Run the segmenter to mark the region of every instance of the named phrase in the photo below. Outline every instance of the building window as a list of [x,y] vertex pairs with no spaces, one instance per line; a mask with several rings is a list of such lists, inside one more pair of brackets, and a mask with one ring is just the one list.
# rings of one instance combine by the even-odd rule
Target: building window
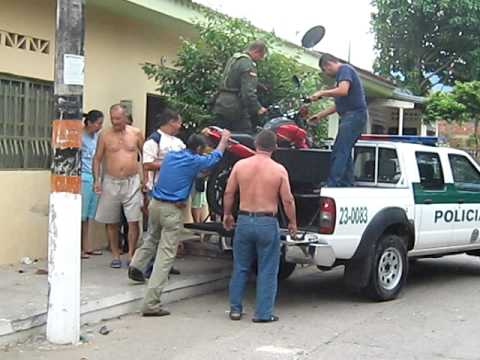
[[0,74],[0,169],[49,169],[51,162],[51,125],[54,115],[54,106],[53,83],[44,81],[16,77]]
[[50,50],[50,44],[49,40],[42,39],[27,35],[20,34],[3,30],[0,29],[0,45],[8,47],[22,50],[26,50],[43,54],[49,54]]

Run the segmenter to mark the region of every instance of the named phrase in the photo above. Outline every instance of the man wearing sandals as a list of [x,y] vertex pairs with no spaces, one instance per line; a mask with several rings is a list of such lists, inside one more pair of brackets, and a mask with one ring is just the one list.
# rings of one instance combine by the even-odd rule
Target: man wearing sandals
[[[94,180],[94,188],[96,193],[100,195],[96,216],[97,222],[106,224],[107,234],[112,252],[113,259],[111,263],[111,268],[121,268],[122,264],[120,259],[119,240],[119,224],[121,220],[121,211],[122,205],[129,225],[128,236],[129,247],[128,262],[133,257],[139,235],[139,222],[142,216],[141,209],[142,196],[141,192],[143,184],[139,174],[139,154],[142,150],[144,139],[139,129],[127,125],[127,110],[122,104],[115,104],[110,109],[112,127],[103,131],[99,137],[93,164]],[[103,180],[101,176],[101,166],[103,166]]]
[[271,159],[271,155],[276,149],[277,137],[272,131],[264,130],[257,135],[256,142],[256,155],[236,163],[229,178],[224,197],[224,227],[228,230],[234,229],[234,219],[232,212],[236,192],[240,190],[240,209],[237,221],[233,243],[234,268],[230,284],[230,320],[242,320],[242,302],[249,273],[256,258],[258,266],[256,301],[256,309],[253,322],[264,323],[278,321],[278,317],[272,314],[277,290],[277,280],[280,256],[280,242],[279,225],[277,220],[278,200],[280,196],[289,223],[287,228],[293,237],[297,230],[295,204],[290,188],[288,173],[284,167]]

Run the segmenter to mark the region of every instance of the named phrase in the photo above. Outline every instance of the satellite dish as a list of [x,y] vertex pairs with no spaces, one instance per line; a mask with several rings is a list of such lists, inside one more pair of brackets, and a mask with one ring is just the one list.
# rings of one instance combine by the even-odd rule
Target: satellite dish
[[320,42],[323,38],[325,34],[325,29],[323,26],[319,25],[312,28],[306,32],[302,38],[302,46],[309,49],[312,48]]

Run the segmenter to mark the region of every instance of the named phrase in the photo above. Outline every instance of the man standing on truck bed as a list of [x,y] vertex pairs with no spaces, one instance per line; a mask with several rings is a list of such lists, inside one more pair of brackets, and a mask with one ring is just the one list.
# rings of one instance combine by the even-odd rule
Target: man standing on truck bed
[[256,40],[248,46],[246,53],[235,53],[229,60],[226,65],[214,106],[213,111],[218,126],[237,132],[252,132],[252,120],[264,113],[268,110],[260,105],[257,94],[257,88],[258,82],[257,75],[256,62],[263,59],[265,57],[267,50],[266,44],[260,40]]
[[335,100],[335,105],[312,116],[309,120],[310,123],[316,123],[321,119],[326,117],[336,112],[340,115],[338,133],[332,150],[331,159],[331,165],[329,177],[327,181],[327,186],[332,187],[348,187],[353,186],[354,181],[353,170],[352,149],[365,127],[368,115],[365,95],[362,83],[356,71],[351,65],[340,63],[338,59],[328,54],[324,54],[320,59],[319,66],[327,75],[336,77],[336,87],[329,90],[320,90],[313,94],[309,99],[315,101],[323,97],[333,97]]
[[295,203],[290,188],[288,173],[284,167],[271,159],[271,155],[276,149],[277,137],[272,131],[264,130],[257,135],[256,142],[256,155],[250,158],[242,160],[236,163],[229,178],[224,197],[224,226],[228,231],[234,228],[232,209],[237,191],[240,190],[240,209],[233,242],[234,267],[230,287],[230,320],[240,320],[242,316],[242,301],[248,277],[253,262],[256,258],[258,264],[256,306],[253,322],[268,322],[277,321],[278,317],[272,314],[277,290],[277,277],[279,268],[280,252],[280,246],[279,225],[277,220],[278,198],[281,198],[289,222],[288,228],[291,235],[295,235],[297,229],[296,220]]

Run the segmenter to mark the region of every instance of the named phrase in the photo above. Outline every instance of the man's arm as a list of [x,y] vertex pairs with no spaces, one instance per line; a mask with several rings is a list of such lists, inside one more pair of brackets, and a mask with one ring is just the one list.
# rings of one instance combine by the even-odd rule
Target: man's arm
[[156,171],[160,169],[161,161],[158,157],[159,152],[160,144],[152,140],[148,140],[144,142],[143,149],[143,163],[144,171]]
[[101,132],[98,138],[97,145],[95,153],[93,160],[93,167],[94,187],[94,191],[99,194],[101,193],[101,165],[104,157],[105,147],[105,141],[103,132]]
[[201,155],[197,156],[196,164],[197,166],[197,173],[208,169],[215,165],[222,157],[224,153],[228,146],[228,142],[231,136],[231,134],[228,130],[224,129],[222,133],[220,141],[217,147],[214,151],[207,155]]
[[295,201],[291,191],[288,175],[287,171],[282,166],[281,174],[280,197],[287,217],[289,222],[288,227],[291,236],[295,236],[297,229],[296,214]]
[[138,157],[139,163],[138,161],[139,175],[141,180],[142,188],[145,183],[145,176],[143,165],[143,152],[144,141],[145,143],[144,137],[140,130],[138,130],[137,137],[137,149]]
[[232,213],[233,206],[236,192],[238,191],[239,185],[237,177],[237,165],[235,165],[230,175],[228,180],[226,189],[224,193],[223,203],[224,209],[224,217],[223,222],[225,230],[232,230],[234,226],[234,219]]
[[232,215],[232,210],[236,193],[239,187],[239,185],[237,177],[237,165],[235,165],[229,177],[226,188],[224,194],[223,204],[224,206],[224,214],[225,216],[230,215]]
[[241,73],[240,77],[241,85],[240,94],[243,103],[247,108],[248,113],[253,117],[266,112],[266,109],[262,107],[258,100],[257,91],[258,79],[255,67],[248,67]]
[[321,90],[314,93],[310,98],[313,102],[323,97],[334,97],[347,96],[350,88],[350,81],[346,80],[344,80],[339,82],[338,86],[332,89],[328,90]]
[[319,120],[320,120],[336,112],[336,107],[335,105],[333,106],[328,108],[315,114],[308,119],[307,122],[310,124],[315,124],[319,122]]

